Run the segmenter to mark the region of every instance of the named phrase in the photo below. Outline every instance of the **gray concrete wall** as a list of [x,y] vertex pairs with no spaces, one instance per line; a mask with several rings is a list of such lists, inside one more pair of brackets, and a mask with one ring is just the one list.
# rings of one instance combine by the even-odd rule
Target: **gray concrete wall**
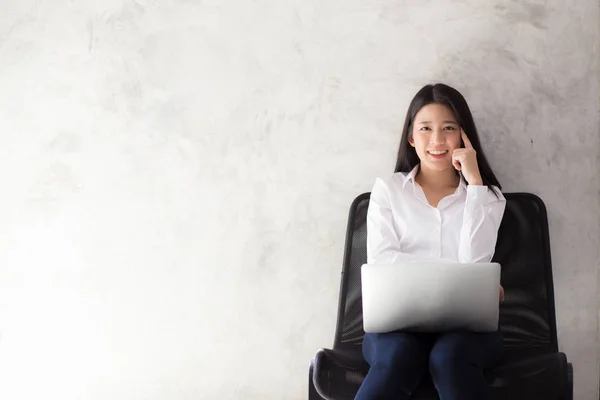
[[528,191],[540,195],[548,205],[553,253],[560,346],[575,365],[576,399],[598,399],[600,124],[599,58],[600,22],[598,1],[438,1],[396,2],[387,0],[185,1],[3,1],[0,12],[0,366],[0,397],[7,400],[262,399],[306,399],[307,366],[316,349],[332,344],[347,209],[354,196],[370,189],[376,176],[390,174],[408,101],[423,84],[441,80],[462,90],[473,110],[488,156],[506,191]]

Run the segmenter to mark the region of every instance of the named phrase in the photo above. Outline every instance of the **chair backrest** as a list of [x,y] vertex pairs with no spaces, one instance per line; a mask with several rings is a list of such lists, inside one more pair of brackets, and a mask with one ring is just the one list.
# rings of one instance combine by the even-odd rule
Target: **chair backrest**
[[[500,308],[500,326],[504,336],[505,351],[510,352],[515,350],[519,352],[542,353],[558,351],[555,315],[553,285],[547,217],[545,205],[539,197],[525,193],[509,193],[504,195],[507,201],[505,213],[499,231],[499,236],[493,261],[502,264],[502,284],[505,289],[505,299]],[[366,193],[357,197],[351,206],[349,217],[342,273],[337,326],[334,344],[335,349],[359,353],[363,337],[361,283],[360,269],[362,264],[366,263],[366,218],[370,193]]]

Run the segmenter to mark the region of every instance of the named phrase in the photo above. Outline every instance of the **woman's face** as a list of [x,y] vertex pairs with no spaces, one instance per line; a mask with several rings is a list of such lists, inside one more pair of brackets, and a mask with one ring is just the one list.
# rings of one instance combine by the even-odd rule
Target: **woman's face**
[[461,129],[452,110],[448,106],[441,104],[430,104],[421,108],[417,113],[414,120],[412,131],[412,138],[408,141],[415,149],[422,165],[430,169],[439,171],[453,168],[452,163],[452,156],[453,150],[461,147]]

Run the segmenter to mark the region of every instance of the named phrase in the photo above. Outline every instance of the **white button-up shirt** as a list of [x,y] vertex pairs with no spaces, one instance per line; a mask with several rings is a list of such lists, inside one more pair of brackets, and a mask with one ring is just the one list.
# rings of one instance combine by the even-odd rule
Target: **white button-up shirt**
[[494,253],[498,231],[507,201],[496,187],[497,196],[486,186],[467,185],[462,177],[455,193],[443,198],[436,209],[429,204],[421,187],[414,179],[419,169],[418,165],[409,173],[396,173],[386,179],[378,178],[372,190],[367,216],[367,263],[372,264],[392,264],[404,262],[437,261],[470,263],[475,262],[490,262]]

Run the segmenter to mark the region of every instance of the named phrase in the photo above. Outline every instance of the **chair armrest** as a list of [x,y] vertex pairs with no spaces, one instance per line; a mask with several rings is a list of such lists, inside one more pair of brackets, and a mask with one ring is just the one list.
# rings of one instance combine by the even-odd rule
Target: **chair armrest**
[[322,400],[324,399],[318,392],[315,387],[313,380],[313,373],[315,365],[315,360],[313,359],[310,363],[309,370],[308,383],[309,387],[308,392],[308,400]]
[[327,349],[320,349],[311,363],[312,367],[312,384],[321,398],[328,400],[338,400],[353,399],[368,370],[368,364],[365,362],[360,353],[356,353]]
[[490,380],[490,385],[497,398],[506,399],[553,399],[570,399],[569,374],[567,359],[564,353],[549,353],[541,355],[533,356],[504,363],[486,374]]

